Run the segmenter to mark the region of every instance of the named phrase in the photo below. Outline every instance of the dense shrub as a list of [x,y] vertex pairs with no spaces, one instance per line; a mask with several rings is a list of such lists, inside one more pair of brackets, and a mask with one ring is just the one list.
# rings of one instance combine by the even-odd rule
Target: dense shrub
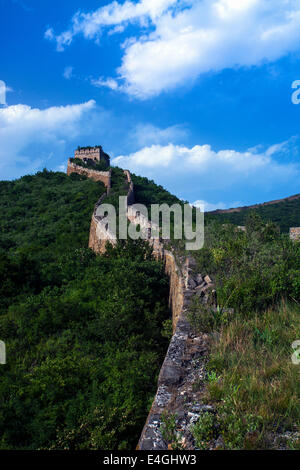
[[[168,281],[164,274],[162,265],[153,260],[149,246],[141,242],[122,243],[102,257],[97,256],[87,248],[91,215],[95,203],[105,190],[103,185],[77,175],[70,176],[44,171],[34,176],[28,176],[13,182],[1,182],[0,187],[1,224],[0,239],[0,339],[5,341],[7,348],[7,364],[0,367],[0,449],[131,449],[135,447],[156,389],[156,378],[167,344],[160,332],[168,315]],[[124,184],[124,175],[117,171],[113,174],[115,191]]]
[[217,289],[219,304],[223,307],[231,307],[244,312],[255,310],[263,310],[269,306],[277,303],[282,297],[299,301],[300,297],[299,281],[300,277],[300,244],[291,242],[286,234],[281,235],[274,223],[265,223],[256,215],[251,215],[246,222],[246,233],[229,224],[224,225],[214,222],[206,227],[204,248],[195,254],[197,259],[200,271],[207,272],[214,277]]

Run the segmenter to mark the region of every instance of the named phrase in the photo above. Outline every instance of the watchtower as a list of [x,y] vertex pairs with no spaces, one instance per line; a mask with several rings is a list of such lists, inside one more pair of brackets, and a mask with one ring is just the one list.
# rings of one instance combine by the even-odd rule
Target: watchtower
[[74,155],[76,159],[80,159],[86,163],[90,162],[99,163],[99,162],[104,163],[109,167],[110,165],[110,159],[109,155],[104,152],[101,146],[97,146],[93,147],[87,146],[89,147],[78,147]]

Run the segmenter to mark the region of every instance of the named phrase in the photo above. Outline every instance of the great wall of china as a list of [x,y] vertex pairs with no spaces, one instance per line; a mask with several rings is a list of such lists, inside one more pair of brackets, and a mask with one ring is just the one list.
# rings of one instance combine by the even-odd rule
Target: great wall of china
[[[176,423],[181,444],[186,450],[194,450],[194,442],[191,429],[203,412],[214,412],[211,406],[203,404],[201,397],[206,375],[205,367],[208,350],[208,336],[204,334],[196,334],[187,318],[188,307],[196,296],[205,304],[210,303],[216,307],[216,296],[213,282],[208,275],[197,273],[196,264],[192,257],[176,259],[174,253],[166,249],[162,241],[151,237],[151,223],[134,209],[134,188],[129,170],[125,170],[124,175],[128,182],[127,205],[127,217],[130,222],[139,225],[149,233],[148,242],[152,245],[154,256],[159,260],[163,261],[166,273],[170,279],[169,304],[172,315],[173,333],[158,379],[158,388],[150,411],[137,446],[137,450],[168,450],[168,444],[161,433],[164,413],[176,415]],[[106,219],[97,216],[97,209],[105,201],[105,193],[96,204],[92,216],[89,240],[89,247],[95,252],[100,254],[105,252],[107,242],[116,244],[115,236],[110,232]],[[99,172],[81,167],[68,162],[68,174],[74,172],[104,183],[109,194],[111,186],[111,171]],[[294,240],[300,240],[300,227],[290,228],[290,237]],[[193,387],[196,382],[198,387]]]

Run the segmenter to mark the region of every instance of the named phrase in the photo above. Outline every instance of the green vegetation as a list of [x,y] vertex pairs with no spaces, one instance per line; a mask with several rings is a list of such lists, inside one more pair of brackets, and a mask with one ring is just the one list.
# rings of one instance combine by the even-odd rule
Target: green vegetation
[[134,449],[156,390],[156,378],[168,343],[161,334],[163,321],[168,317],[168,281],[164,274],[162,265],[153,260],[150,248],[142,242],[130,242],[108,249],[106,256],[97,256],[87,248],[91,215],[95,203],[105,190],[104,186],[75,174],[69,176],[45,171],[33,176],[27,176],[15,182],[0,182],[1,205],[0,256],[0,338],[5,341],[7,348],[7,364],[0,367],[0,449]]
[[177,204],[182,204],[182,201],[175,196],[170,193],[161,186],[157,185],[153,180],[146,179],[148,178],[138,176],[134,174],[131,174],[134,185],[135,195],[136,201],[141,204],[143,204],[149,209],[151,206],[151,204],[166,204],[170,205]]
[[[156,390],[156,378],[173,330],[168,311],[168,280],[164,274],[162,265],[153,260],[151,248],[141,241],[119,243],[116,248],[109,247],[105,256],[97,256],[87,248],[91,216],[95,203],[105,191],[104,185],[75,174],[69,176],[44,170],[34,176],[27,176],[13,182],[0,182],[0,299],[0,339],[6,342],[8,363],[0,368],[0,449],[134,449]],[[205,401],[213,405],[214,411],[203,413],[193,430],[197,448],[208,449],[212,440],[218,438],[220,448],[231,449],[298,448],[300,427],[300,369],[291,362],[292,343],[300,338],[300,243],[292,243],[273,221],[279,222],[282,231],[299,224],[300,200],[263,207],[256,215],[250,211],[221,215],[207,215],[204,249],[192,253],[198,263],[198,271],[213,278],[217,289],[218,309],[195,300],[188,315],[195,329],[207,334],[210,339],[210,354],[207,365]],[[146,205],[184,203],[152,181],[132,174],[136,201]],[[119,196],[127,194],[128,184],[122,170],[116,167],[112,171],[112,192],[104,201],[118,208]],[[176,416],[164,414],[161,432],[172,449],[181,449],[180,436],[176,429]],[[246,232],[238,230],[236,226],[224,223],[229,221],[246,226]],[[183,241],[171,246],[183,252]]]
[[[289,305],[284,302],[278,306],[259,313],[254,313],[245,317],[238,315],[227,325],[220,328],[220,337],[212,339],[210,360],[208,367],[220,377],[214,382],[208,383],[208,399],[217,406],[217,417],[216,422],[227,449],[268,449],[284,445],[291,448],[300,445],[300,441],[295,433],[299,432],[300,422],[300,388],[299,384],[300,376],[299,366],[295,366],[291,360],[292,351],[291,346],[296,338],[300,338],[299,305]],[[290,432],[290,438],[285,439],[281,436]]]
[[129,189],[129,185],[125,175],[122,169],[117,167],[111,167],[111,190],[109,195],[105,199],[105,204],[112,204],[116,208],[116,212],[118,213],[119,205],[119,196],[127,196]]
[[178,432],[176,420],[178,415],[165,412],[163,412],[161,417],[162,423],[160,430],[164,440],[168,443],[168,450],[184,450],[181,442],[182,440],[182,433]]
[[[158,205],[166,204],[170,207],[175,204],[181,205],[182,209],[182,216],[185,212],[183,207],[186,202],[179,199],[170,193],[161,186],[155,184],[155,182],[144,177],[137,176],[132,173],[132,180],[134,184],[134,188],[135,198],[137,202],[146,206],[148,210],[148,217],[151,218],[151,204],[160,204]],[[177,258],[181,255],[185,256],[185,238],[179,240],[174,238],[174,229],[175,225],[173,211],[170,218],[170,241],[164,239],[165,245],[168,249],[172,249]],[[195,222],[195,215],[196,209],[194,209],[193,215],[193,219]],[[160,219],[160,227],[161,225],[161,217]]]
[[90,150],[95,148],[99,149],[103,147],[101,145],[97,145],[95,146],[78,146],[77,149],[78,151],[83,150]]
[[193,434],[197,448],[203,450],[207,450],[209,442],[215,437],[217,437],[217,431],[215,423],[214,415],[209,412],[205,412],[199,419],[193,429]]
[[226,213],[222,214],[216,214],[208,213],[205,220],[210,221],[216,220],[222,223],[229,223],[241,226],[244,225],[249,215],[254,212],[261,217],[264,222],[271,221],[278,225],[283,233],[288,233],[290,227],[296,227],[300,226],[300,197],[297,199],[279,202],[281,203],[262,206],[254,210],[246,207],[239,212]]
[[195,328],[211,336],[211,352],[208,364],[206,401],[216,407],[216,416],[208,415],[199,421],[194,430],[197,446],[208,449],[210,439],[221,434],[225,449],[264,449],[284,447],[296,448],[300,429],[300,369],[291,362],[292,343],[300,338],[300,243],[292,243],[287,236],[280,234],[275,224],[265,223],[256,215],[251,215],[246,221],[247,232],[238,231],[233,225],[224,226],[214,222],[206,228],[205,247],[196,255],[200,272],[208,272],[214,279],[217,290],[219,307],[215,309],[195,301],[191,308],[190,318]]

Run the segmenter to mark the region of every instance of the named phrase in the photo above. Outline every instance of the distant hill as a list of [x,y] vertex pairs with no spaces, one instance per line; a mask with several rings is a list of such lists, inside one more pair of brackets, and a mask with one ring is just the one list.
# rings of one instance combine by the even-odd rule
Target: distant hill
[[250,212],[256,212],[261,216],[263,220],[271,220],[279,225],[282,232],[288,232],[290,227],[300,226],[300,194],[299,194],[282,199],[249,206],[227,209],[229,210],[215,210],[206,214],[206,219],[209,220],[216,219],[225,222],[232,223],[238,225],[244,225],[247,217]]

